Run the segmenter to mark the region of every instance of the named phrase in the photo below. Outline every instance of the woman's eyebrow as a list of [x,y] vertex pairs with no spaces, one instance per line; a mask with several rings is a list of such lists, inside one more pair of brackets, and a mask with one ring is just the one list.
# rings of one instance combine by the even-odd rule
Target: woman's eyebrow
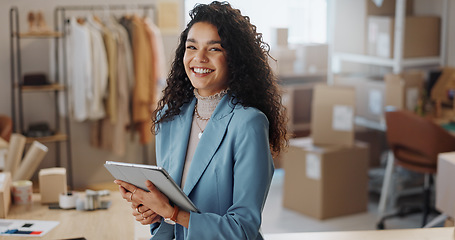
[[[217,44],[221,44],[221,41],[217,40],[210,40],[206,43],[209,45]],[[197,43],[197,42],[196,40],[192,38],[188,38],[186,41],[186,42]]]

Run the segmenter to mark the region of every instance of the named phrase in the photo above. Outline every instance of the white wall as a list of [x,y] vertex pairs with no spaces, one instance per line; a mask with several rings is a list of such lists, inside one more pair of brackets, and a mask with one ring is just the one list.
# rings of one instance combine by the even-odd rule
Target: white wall
[[[11,115],[10,58],[9,15],[9,10],[13,5],[19,8],[21,33],[29,28],[26,21],[28,11],[42,10],[47,24],[53,29],[53,14],[56,6],[90,5],[123,4],[157,4],[159,0],[80,0],[76,1],[72,0],[1,0],[0,5],[1,12],[0,17],[0,70],[0,114]],[[114,180],[104,168],[103,164],[106,160],[117,161],[136,162],[141,163],[143,159],[143,148],[136,139],[129,136],[126,155],[122,157],[117,156],[109,152],[96,149],[90,146],[90,135],[91,123],[87,122],[81,123],[71,122],[72,160],[75,187],[83,188],[88,184]],[[38,71],[43,71],[49,74],[50,63],[49,52],[51,48],[50,40],[23,40],[21,45],[23,62],[23,73]],[[44,93],[30,93],[25,96],[27,102],[26,109],[25,128],[30,121],[44,120],[54,124],[52,95]],[[178,35],[163,34],[167,63],[171,59],[178,40]],[[55,167],[55,144],[48,144],[50,151],[41,164],[39,168]],[[150,160],[148,162],[154,161],[153,142],[147,148]],[[166,1],[180,2],[184,0],[160,0]],[[62,164],[66,167],[66,160],[62,157]],[[183,3],[182,7],[179,12],[183,12]],[[66,149],[63,144],[63,151]]]

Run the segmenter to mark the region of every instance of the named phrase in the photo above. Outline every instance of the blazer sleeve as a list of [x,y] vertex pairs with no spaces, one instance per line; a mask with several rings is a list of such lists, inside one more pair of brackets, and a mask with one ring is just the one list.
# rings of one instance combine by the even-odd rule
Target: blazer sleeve
[[174,239],[174,227],[175,226],[164,223],[162,219],[160,223],[154,223],[150,225],[150,230],[152,237],[151,239],[156,240],[161,240],[159,239],[165,240]]
[[270,151],[268,134],[269,128],[268,120],[264,114],[256,110],[253,114],[249,114],[237,116],[235,120],[231,121],[228,131],[232,131],[227,138],[232,138],[228,144],[233,151],[234,160],[233,171],[233,181],[232,204],[224,215],[220,215],[212,213],[197,213],[191,212],[189,225],[187,239],[263,239],[259,233],[259,229],[261,225],[261,217],[273,174],[273,161]]

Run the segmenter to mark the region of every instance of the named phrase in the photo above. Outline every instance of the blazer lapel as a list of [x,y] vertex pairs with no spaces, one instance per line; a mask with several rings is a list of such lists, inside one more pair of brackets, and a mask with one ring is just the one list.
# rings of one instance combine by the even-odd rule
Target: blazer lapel
[[219,103],[207,125],[195,151],[183,190],[188,196],[200,178],[213,157],[213,156],[221,143],[226,131],[228,125],[232,117],[233,106],[229,106],[230,98],[226,95]]
[[172,138],[173,152],[168,162],[168,170],[169,174],[180,187],[186,155],[191,127],[192,123],[193,115],[196,99],[194,98],[187,106],[186,108],[182,109],[182,114],[178,116],[176,120],[179,124],[171,124],[172,128],[170,129],[170,133],[169,137]]

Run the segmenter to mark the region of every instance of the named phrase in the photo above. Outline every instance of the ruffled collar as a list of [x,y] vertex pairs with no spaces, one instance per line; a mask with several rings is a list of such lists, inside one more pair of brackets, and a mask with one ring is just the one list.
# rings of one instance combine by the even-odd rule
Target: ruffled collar
[[197,99],[197,110],[201,117],[205,118],[209,118],[212,114],[223,97],[227,94],[228,90],[229,89],[225,89],[213,95],[211,95],[206,97],[200,96],[196,88],[194,90],[194,94]]

